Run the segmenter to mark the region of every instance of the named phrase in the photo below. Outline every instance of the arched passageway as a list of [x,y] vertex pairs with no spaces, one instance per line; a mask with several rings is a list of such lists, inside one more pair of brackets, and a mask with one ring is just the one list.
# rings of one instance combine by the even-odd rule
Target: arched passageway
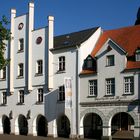
[[70,122],[68,118],[66,118],[68,117],[64,115],[62,116],[59,118],[58,117],[57,124],[57,131],[58,137],[60,137],[69,138],[70,134]]
[[10,119],[6,116],[4,115],[2,118],[3,132],[5,134],[10,134],[11,130],[11,128]]
[[123,112],[119,112],[121,113],[117,113],[112,119],[111,124],[111,132],[112,136],[121,138],[121,134],[122,136],[125,135],[129,138],[129,137],[133,137],[134,131],[134,121],[132,117],[127,113]]
[[28,124],[27,120],[24,115],[19,115],[18,122],[19,130],[19,134],[22,135],[27,135],[28,133]]
[[46,119],[43,115],[39,115],[37,118],[36,122],[37,126],[36,124],[37,128],[37,134],[38,136],[42,136],[46,137],[48,133],[48,124]]
[[96,139],[100,139],[102,135],[102,121],[99,115],[98,115],[94,113],[91,113],[87,114],[84,118],[83,122],[84,132],[84,138]]

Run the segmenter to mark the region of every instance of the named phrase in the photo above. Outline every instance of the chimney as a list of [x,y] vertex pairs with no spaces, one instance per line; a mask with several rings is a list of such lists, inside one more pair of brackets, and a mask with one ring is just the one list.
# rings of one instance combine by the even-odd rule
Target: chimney
[[13,86],[14,82],[14,68],[13,70],[14,66],[14,33],[15,23],[15,19],[14,19],[16,16],[16,9],[11,9],[11,34],[10,49],[10,93],[13,94],[14,90],[14,84]]
[[28,90],[31,91],[32,89],[32,32],[34,28],[34,3],[30,2],[29,5],[29,16],[28,21],[29,19],[28,24],[29,24],[28,27],[29,25],[28,31],[29,29],[28,33],[29,31],[28,36]]
[[48,86],[49,90],[53,89],[53,55],[51,51],[49,50],[52,49],[53,49],[54,45],[54,17],[52,16],[48,16],[48,50],[49,48],[48,53],[49,51],[48,60]]

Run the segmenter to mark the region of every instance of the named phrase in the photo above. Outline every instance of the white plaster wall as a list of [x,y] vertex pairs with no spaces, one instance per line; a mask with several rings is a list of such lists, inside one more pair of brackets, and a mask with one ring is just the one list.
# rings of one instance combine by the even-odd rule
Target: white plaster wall
[[79,49],[79,68],[78,72],[80,73],[82,69],[84,58],[85,60],[87,56],[91,53],[95,46],[100,36],[102,31],[101,28],[100,26],[96,31],[97,32],[93,33],[92,37],[91,35],[89,39],[82,43]]
[[[14,46],[14,69],[13,67],[14,71],[14,87],[19,87],[23,86],[22,87],[26,86],[27,82],[26,84],[27,74],[28,76],[27,69],[27,60],[28,56],[27,58],[28,44],[27,46],[28,40],[28,33],[27,35],[28,31],[27,33],[28,27],[28,18],[27,20],[28,16],[27,15],[23,15],[23,16],[16,17],[15,20],[15,27],[14,32],[15,30],[14,43],[15,43]],[[18,73],[18,65],[19,63],[23,63],[24,65],[24,74],[23,78],[19,79],[18,77],[17,79]],[[24,51],[20,53],[18,53],[18,44],[19,39],[20,39],[23,38],[24,40]],[[21,23],[25,24],[24,25],[22,30],[18,30],[18,25]]]
[[[46,81],[47,77],[47,68],[48,54],[47,39],[47,29],[45,28],[41,28],[43,29],[40,29],[33,31],[33,40],[32,44],[33,42],[32,49],[32,57],[33,55],[32,60],[32,84],[33,86],[38,85],[44,85]],[[36,76],[36,71],[37,61],[39,60],[43,60],[43,74],[39,76]],[[36,44],[36,40],[38,37],[42,37],[42,42],[40,44]]]

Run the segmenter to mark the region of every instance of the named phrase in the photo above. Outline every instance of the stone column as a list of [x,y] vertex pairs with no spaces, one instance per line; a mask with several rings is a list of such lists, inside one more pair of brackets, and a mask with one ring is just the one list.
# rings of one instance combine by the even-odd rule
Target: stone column
[[103,128],[103,133],[102,140],[112,140],[111,131],[111,126],[103,126],[102,130]]

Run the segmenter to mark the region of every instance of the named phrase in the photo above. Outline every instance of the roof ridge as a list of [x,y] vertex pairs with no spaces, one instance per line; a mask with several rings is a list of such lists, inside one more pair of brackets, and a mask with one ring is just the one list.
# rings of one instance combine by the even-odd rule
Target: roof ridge
[[67,33],[60,35],[54,36],[56,37],[60,37],[69,35],[78,33],[83,32],[94,29],[97,29],[101,26],[96,26],[98,27],[94,27],[81,30],[68,33]]

